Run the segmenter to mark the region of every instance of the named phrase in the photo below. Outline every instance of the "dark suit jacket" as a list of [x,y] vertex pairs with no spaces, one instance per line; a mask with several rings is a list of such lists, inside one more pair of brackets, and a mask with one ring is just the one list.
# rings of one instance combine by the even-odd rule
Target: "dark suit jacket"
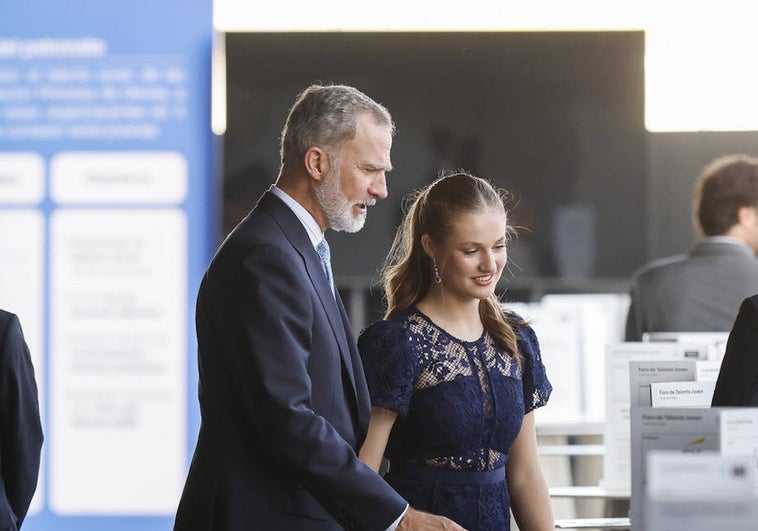
[[745,298],[758,292],[758,257],[746,246],[707,239],[698,243],[688,254],[656,260],[640,269],[634,276],[630,291],[631,301],[627,317],[625,337],[627,341],[640,341],[644,332],[726,332],[730,330],[740,304]]
[[202,419],[199,437],[176,518],[175,531],[328,530],[353,529],[382,531],[398,517],[407,503],[356,456],[356,450],[364,440],[370,414],[370,401],[362,367],[342,302],[334,298],[313,245],[300,221],[280,199],[268,192],[224,242],[213,259],[200,285],[196,311],[199,367],[199,395]]
[[0,309],[0,531],[15,530],[21,526],[36,488],[38,477],[43,436],[39,413],[38,394],[31,357],[23,335],[20,323],[16,315]]
[[737,316],[728,338],[725,355],[722,362],[712,401],[712,406],[743,406],[758,407],[758,294],[744,300],[741,305]]

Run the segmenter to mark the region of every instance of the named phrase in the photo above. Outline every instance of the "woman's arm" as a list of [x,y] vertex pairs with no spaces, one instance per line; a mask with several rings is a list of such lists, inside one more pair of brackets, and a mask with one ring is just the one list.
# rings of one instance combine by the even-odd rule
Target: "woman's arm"
[[518,526],[521,531],[554,531],[554,519],[547,484],[543,475],[538,456],[536,434],[533,412],[529,412],[524,417],[521,429],[511,449],[506,467],[506,471],[513,514]]
[[359,458],[362,460],[376,472],[378,473],[387,444],[391,430],[397,417],[397,413],[388,409],[378,407],[374,407],[371,412],[371,416],[366,439],[359,452]]

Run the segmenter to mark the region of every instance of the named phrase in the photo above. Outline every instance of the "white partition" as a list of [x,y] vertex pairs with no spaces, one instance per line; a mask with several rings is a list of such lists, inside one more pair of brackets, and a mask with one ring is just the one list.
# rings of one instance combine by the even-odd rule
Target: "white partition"
[[[602,437],[605,412],[605,343],[622,341],[624,321],[628,305],[628,296],[624,294],[557,294],[545,296],[540,302],[511,304],[504,305],[528,319],[539,339],[543,361],[554,390],[548,405],[534,412],[540,443],[542,465],[550,485],[556,518],[572,518],[576,515],[591,515],[604,514],[605,494],[589,499],[594,494],[585,491],[593,487],[574,487],[578,485],[596,485],[602,475]],[[555,494],[556,489],[570,493],[566,499]],[[546,434],[554,435],[547,443]],[[576,461],[577,456],[587,457]]]
[[572,425],[602,423],[606,415],[605,398],[605,344],[622,341],[624,321],[629,302],[628,294],[546,294],[539,303],[506,303],[505,307],[517,312],[528,320],[534,329],[540,342],[542,358],[554,390],[549,404],[535,413],[537,423],[543,425],[557,423]]
[[[659,362],[669,360],[703,359],[707,357],[708,347],[704,345],[689,345],[681,343],[668,343],[622,342],[608,345],[606,349],[606,418],[604,433],[605,450],[603,479],[602,483],[607,489],[629,492],[631,480],[630,443],[630,410],[632,405],[630,383],[630,361],[655,361]],[[635,397],[639,396],[639,390],[635,389]]]
[[549,308],[540,303],[507,304],[506,307],[514,311],[529,321],[539,340],[541,356],[549,379],[553,387],[553,391],[547,405],[535,411],[535,419],[542,423],[564,422],[583,418],[583,407],[581,361],[581,326],[578,314],[567,309]]
[[545,295],[542,299],[542,305],[551,310],[570,311],[578,316],[580,330],[579,344],[582,386],[581,396],[582,404],[582,417],[590,421],[603,421],[605,417],[605,348],[607,344],[623,341],[625,320],[630,300],[628,294],[605,293],[603,294],[555,294]]

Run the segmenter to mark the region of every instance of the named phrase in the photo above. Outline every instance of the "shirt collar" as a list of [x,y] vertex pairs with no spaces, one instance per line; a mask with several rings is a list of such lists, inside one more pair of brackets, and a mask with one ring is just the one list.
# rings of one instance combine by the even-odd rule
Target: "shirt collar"
[[308,234],[313,246],[316,247],[324,238],[324,234],[321,230],[316,220],[304,207],[285,192],[274,185],[270,186],[269,191],[284,202],[293,212],[302,224]]
[[729,236],[718,235],[720,236],[711,236],[704,239],[703,241],[709,243],[727,243],[742,246],[740,247],[750,248],[744,242],[737,238]]

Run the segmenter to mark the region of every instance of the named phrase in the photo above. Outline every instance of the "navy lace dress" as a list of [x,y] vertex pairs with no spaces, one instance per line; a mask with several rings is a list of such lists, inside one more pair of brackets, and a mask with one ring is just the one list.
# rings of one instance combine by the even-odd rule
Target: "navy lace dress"
[[462,341],[448,334],[417,309],[412,309],[392,319],[374,323],[362,332],[358,341],[373,405],[399,413],[389,439],[386,454],[390,461],[390,470],[385,478],[414,508],[447,516],[470,531],[510,530],[510,503],[504,468],[510,449],[520,430],[524,414],[546,403],[552,389],[541,360],[537,338],[529,326],[518,327],[518,346],[522,359],[521,367],[485,333],[476,341]]

